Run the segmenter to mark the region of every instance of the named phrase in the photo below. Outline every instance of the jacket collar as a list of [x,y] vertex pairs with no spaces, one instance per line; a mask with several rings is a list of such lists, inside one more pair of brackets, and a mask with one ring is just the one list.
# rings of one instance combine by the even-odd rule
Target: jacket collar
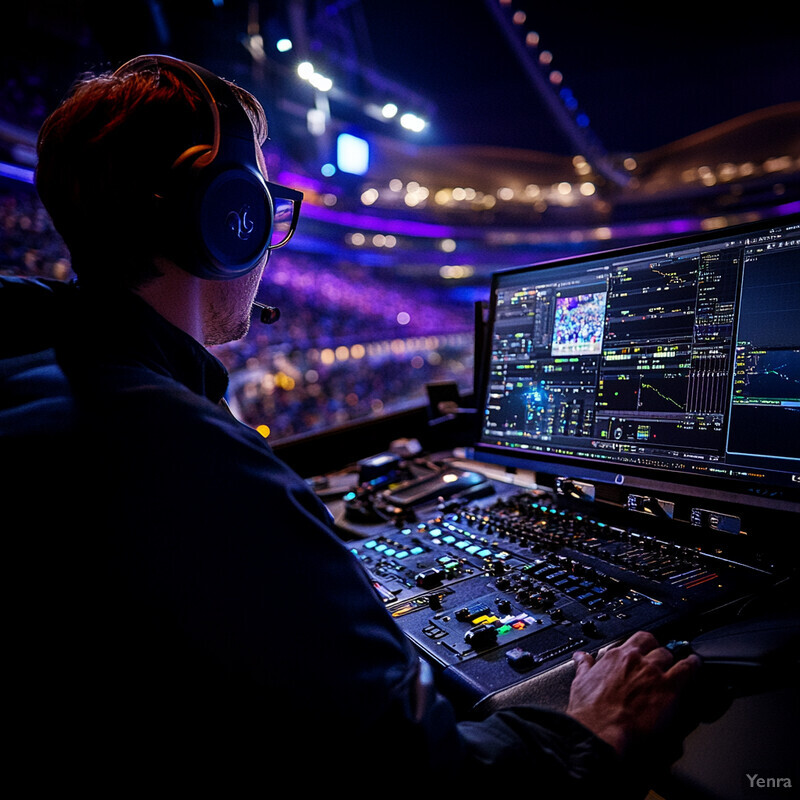
[[221,401],[228,387],[228,374],[221,362],[193,338],[166,320],[135,293],[122,291],[111,297],[75,287],[72,301],[65,306],[69,319],[65,321],[66,348],[90,346],[94,350],[93,359],[97,365],[107,363],[119,366],[142,367],[177,380],[192,391],[216,403]]

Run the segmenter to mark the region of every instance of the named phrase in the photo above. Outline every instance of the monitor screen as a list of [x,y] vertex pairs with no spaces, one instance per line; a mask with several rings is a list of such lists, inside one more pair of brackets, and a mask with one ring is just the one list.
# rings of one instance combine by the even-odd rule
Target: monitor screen
[[794,499],[800,486],[800,216],[790,217],[662,242],[498,272],[493,276],[487,341],[483,365],[483,414],[475,455],[481,460],[577,478],[583,476],[619,483],[634,476],[722,488],[736,492],[773,492]]

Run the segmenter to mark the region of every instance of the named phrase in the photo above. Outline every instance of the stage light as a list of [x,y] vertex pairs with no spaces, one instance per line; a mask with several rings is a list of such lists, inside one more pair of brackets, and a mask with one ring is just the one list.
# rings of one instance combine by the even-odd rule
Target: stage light
[[364,191],[361,195],[361,200],[362,204],[367,205],[373,205],[379,198],[379,193],[375,188],[371,188]]
[[307,119],[307,127],[312,136],[321,136],[325,133],[326,127],[326,120],[324,110],[317,108],[313,108],[308,110],[306,115]]
[[474,272],[474,268],[470,265],[445,265],[439,268],[439,276],[446,280],[461,280],[472,276]]
[[333,83],[331,79],[325,76],[315,72],[309,79],[309,83],[315,88],[323,92],[327,92],[331,90],[333,86]]
[[311,62],[305,61],[299,64],[297,68],[297,73],[300,78],[309,82],[315,88],[319,91],[326,92],[330,91],[333,86],[333,81],[329,78],[317,72]]
[[391,119],[395,117],[398,112],[398,108],[396,104],[392,103],[385,103],[381,110],[382,116],[387,119]]
[[293,48],[293,44],[291,40],[286,38],[282,38],[276,42],[276,49],[280,52],[288,52]]
[[406,113],[401,116],[400,122],[403,127],[414,132],[421,132],[426,126],[425,120],[412,113]]
[[337,138],[337,163],[340,170],[351,174],[364,175],[369,167],[370,152],[369,143],[363,138],[346,133],[342,133]]

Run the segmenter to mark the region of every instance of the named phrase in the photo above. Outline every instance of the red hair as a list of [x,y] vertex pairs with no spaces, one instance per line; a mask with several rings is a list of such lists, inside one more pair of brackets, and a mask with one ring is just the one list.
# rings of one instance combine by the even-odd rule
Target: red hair
[[[60,106],[47,119],[39,132],[36,184],[40,196],[54,224],[71,252],[74,270],[81,281],[134,288],[159,275],[153,259],[159,254],[159,238],[154,199],[167,180],[171,167],[180,154],[193,145],[210,144],[212,137],[212,116],[203,99],[174,72],[161,66],[118,76],[110,73],[80,79]],[[254,97],[239,87],[232,87],[249,116],[259,143],[266,139],[266,122],[262,108]]]

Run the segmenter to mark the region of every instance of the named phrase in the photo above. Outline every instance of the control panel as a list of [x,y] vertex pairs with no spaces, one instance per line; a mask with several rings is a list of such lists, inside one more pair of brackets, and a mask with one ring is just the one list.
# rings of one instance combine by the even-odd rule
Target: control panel
[[349,544],[393,618],[454,693],[472,703],[535,678],[568,660],[576,648],[594,652],[639,630],[688,632],[685,620],[724,607],[772,579],[767,571],[665,537],[634,522],[649,520],[646,505],[635,498],[623,516],[625,523],[589,514],[554,491],[522,488],[497,483],[493,495],[462,501],[455,499],[417,510],[415,521],[384,525]]

